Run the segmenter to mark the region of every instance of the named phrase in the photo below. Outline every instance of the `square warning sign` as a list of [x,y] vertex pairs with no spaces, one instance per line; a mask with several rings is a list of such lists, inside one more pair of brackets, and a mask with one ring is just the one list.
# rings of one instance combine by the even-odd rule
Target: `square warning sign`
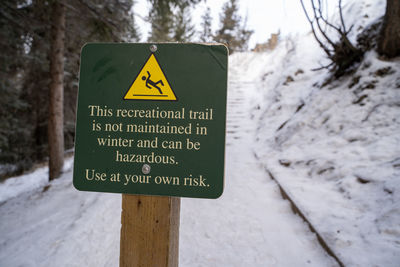
[[124,99],[157,100],[177,100],[177,99],[171,87],[170,86],[166,77],[155,57],[154,53],[152,53],[149,58],[146,62],[126,94]]
[[117,44],[95,43],[85,45],[82,50],[78,100],[73,183],[78,190],[90,191],[167,196],[210,198],[218,198],[223,192],[224,176],[228,51],[224,45],[162,43],[148,44]]

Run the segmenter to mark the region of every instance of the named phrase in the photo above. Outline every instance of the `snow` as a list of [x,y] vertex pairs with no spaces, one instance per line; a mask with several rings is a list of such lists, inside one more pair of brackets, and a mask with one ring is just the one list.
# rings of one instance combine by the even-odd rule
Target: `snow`
[[[325,70],[311,71],[329,62],[311,34],[293,36],[281,41],[275,50],[262,53],[237,53],[230,57],[229,72],[225,192],[218,200],[182,199],[180,234],[180,266],[338,266],[337,262],[327,254],[305,222],[292,212],[289,202],[282,198],[276,180],[283,187],[339,259],[347,266],[400,266],[400,134],[400,59],[383,60],[373,51],[368,52],[355,72],[323,86],[330,74]],[[51,182],[47,181],[48,169],[43,167],[22,176],[11,178],[0,184],[0,266],[118,266],[121,202],[121,195],[76,191],[72,185],[72,160],[68,159],[61,178]],[[384,13],[384,1],[365,0],[361,1],[346,1],[344,9],[347,25],[355,24],[351,40],[364,28],[374,23]],[[270,179],[266,170],[275,177],[276,181]]]
[[[112,194],[84,193],[76,190],[72,185],[72,170],[71,166],[72,160],[68,160],[62,177],[47,184],[51,186],[46,190],[35,187],[10,199],[0,207],[1,220],[0,225],[0,266],[117,266],[119,254],[119,237],[121,202],[121,196]],[[39,181],[48,178],[47,168],[43,167],[30,174],[19,178],[23,180],[28,179],[33,176]]]
[[[398,203],[400,199],[399,168],[400,144],[400,93],[399,84],[400,63],[399,59],[388,61],[379,58],[374,51],[368,52],[359,68],[352,76],[344,77],[325,86],[321,86],[327,78],[327,70],[311,71],[323,55],[311,35],[295,37],[294,41],[286,40],[272,53],[261,54],[245,63],[242,74],[260,73],[253,66],[264,70],[264,75],[259,75],[262,91],[260,96],[255,96],[253,114],[258,121],[257,138],[258,146],[263,148],[256,151],[264,165],[279,181],[282,186],[288,191],[333,250],[346,266],[400,266],[400,215]],[[358,23],[364,19],[366,24],[372,23],[382,15],[383,10],[378,1],[358,1],[350,5],[353,13],[356,9],[358,16],[352,15],[353,19]],[[364,16],[368,10],[369,17]],[[277,66],[274,62],[281,62]]]
[[[256,125],[250,114],[252,96],[258,88],[258,83],[236,80],[232,78],[229,85],[229,97],[226,162],[227,166],[225,191],[222,197],[216,200],[192,199],[182,199],[180,234],[180,266],[264,266],[268,265],[283,266],[337,266],[336,262],[322,249],[315,236],[301,218],[292,213],[289,203],[281,198],[277,185],[267,176],[262,165],[254,155],[254,137]],[[81,192],[73,189],[71,168],[66,168],[61,178],[46,184],[47,190],[32,185],[31,190],[20,190],[20,194],[8,199],[0,207],[1,220],[0,225],[0,266],[55,266],[101,266],[118,266],[121,201],[121,195],[112,194]],[[36,177],[37,182],[47,179],[47,168],[41,168],[32,173],[18,178],[23,181]],[[240,71],[240,65],[233,64],[231,72]],[[4,183],[4,190],[15,190],[16,186],[10,187]]]
[[[251,96],[257,88],[258,83],[236,80],[237,75],[231,75],[229,87],[227,142],[226,159],[227,163],[225,192],[222,197],[216,200],[183,199],[182,203],[180,235],[180,260],[181,266],[337,266],[336,262],[328,256],[318,243],[314,234],[309,231],[307,225],[298,217],[293,214],[288,201],[283,201],[276,184],[267,176],[262,165],[254,155],[254,139],[255,127],[254,120],[250,119]],[[240,71],[240,64],[231,63],[231,72]]]
[[[400,262],[399,227],[400,215],[398,205],[400,188],[397,181],[400,175],[398,164],[400,152],[400,121],[400,91],[396,86],[396,75],[400,70],[399,62],[382,62],[373,51],[365,56],[364,64],[368,63],[369,67],[361,67],[353,76],[361,76],[358,84],[349,89],[352,80],[345,78],[323,88],[313,86],[314,78],[308,76],[306,69],[302,77],[287,85],[278,87],[275,99],[271,97],[271,92],[264,100],[262,112],[259,116],[260,127],[258,135],[259,145],[266,148],[258,153],[266,166],[295,197],[296,201],[306,210],[310,218],[344,262],[351,266],[366,266],[373,263],[377,266],[398,266]],[[390,67],[393,73],[383,77],[375,75],[378,71]],[[295,75],[292,70],[288,69],[278,75]],[[293,63],[293,67],[304,68],[300,65]],[[304,90],[297,95],[292,91]],[[369,96],[360,101],[362,95]],[[321,81],[324,74],[320,73]],[[375,88],[369,89],[370,84]]]
[[[18,196],[28,191],[39,189],[44,187],[48,185],[48,168],[42,167],[31,173],[20,176],[13,177],[4,181],[0,186],[0,205],[8,199]],[[63,171],[69,171],[74,161],[68,159],[64,164]]]

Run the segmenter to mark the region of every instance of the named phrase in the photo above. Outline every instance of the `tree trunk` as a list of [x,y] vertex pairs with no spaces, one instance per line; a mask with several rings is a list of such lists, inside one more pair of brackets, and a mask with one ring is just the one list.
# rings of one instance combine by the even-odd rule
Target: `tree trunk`
[[395,57],[400,55],[400,0],[387,0],[386,12],[385,14],[383,23],[378,44],[378,52],[381,54],[386,56],[390,58]]
[[50,74],[51,78],[50,89],[49,117],[48,130],[49,156],[49,181],[60,176],[62,170],[64,159],[64,144],[63,121],[63,91],[64,69],[64,50],[65,28],[65,8],[61,1],[54,1],[52,8],[51,44],[50,55]]

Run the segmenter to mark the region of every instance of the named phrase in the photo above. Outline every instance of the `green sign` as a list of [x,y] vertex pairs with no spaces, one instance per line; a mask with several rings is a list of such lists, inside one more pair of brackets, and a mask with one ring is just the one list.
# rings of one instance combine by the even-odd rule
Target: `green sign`
[[222,194],[224,183],[224,171],[228,54],[226,46],[218,45],[165,43],[161,44],[128,44],[94,43],[85,45],[82,49],[78,101],[73,182],[77,190],[167,196],[207,198],[217,198]]

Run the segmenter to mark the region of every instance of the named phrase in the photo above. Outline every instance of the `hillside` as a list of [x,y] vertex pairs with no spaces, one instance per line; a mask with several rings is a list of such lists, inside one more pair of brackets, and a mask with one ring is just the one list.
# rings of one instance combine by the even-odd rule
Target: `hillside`
[[[310,33],[308,36],[299,36],[283,41],[273,53],[236,55],[235,62],[241,62],[241,69],[234,74],[246,77],[250,81],[258,80],[260,84],[257,94],[253,96],[253,115],[257,122],[256,142],[259,148],[255,151],[266,169],[284,188],[346,266],[397,266],[400,262],[399,194],[400,160],[400,60],[396,59],[389,61],[379,57],[375,51],[368,51],[355,72],[323,86],[330,74],[326,70],[312,71],[325,61],[324,56]],[[359,1],[350,3],[345,9],[351,21],[359,30],[351,36],[353,40],[368,26],[374,24],[383,12],[384,3],[368,1]]]

